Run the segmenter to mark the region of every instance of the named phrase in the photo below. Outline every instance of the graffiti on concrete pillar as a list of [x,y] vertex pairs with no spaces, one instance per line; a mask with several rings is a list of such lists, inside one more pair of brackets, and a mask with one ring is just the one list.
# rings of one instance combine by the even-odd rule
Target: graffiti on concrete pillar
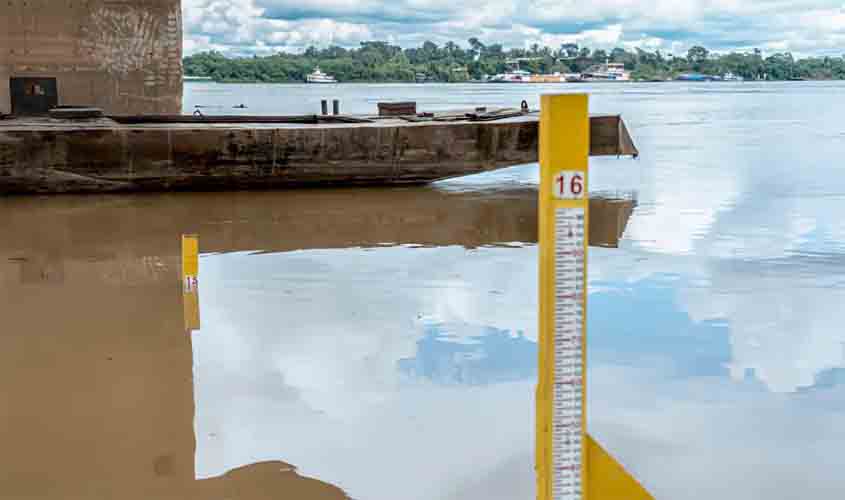
[[172,83],[181,76],[181,37],[180,14],[177,6],[170,9],[152,9],[146,6],[123,5],[102,5],[91,12],[89,21],[82,26],[82,39],[79,45],[101,69],[116,77],[123,77],[132,72],[144,72],[146,80],[152,84]]

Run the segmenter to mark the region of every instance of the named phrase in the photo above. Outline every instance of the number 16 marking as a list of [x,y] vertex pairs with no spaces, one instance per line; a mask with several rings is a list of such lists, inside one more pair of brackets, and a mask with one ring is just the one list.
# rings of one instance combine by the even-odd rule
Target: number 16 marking
[[586,194],[586,180],[585,182],[586,173],[581,171],[560,171],[555,174],[553,185],[553,197],[561,199],[577,199],[584,198]]

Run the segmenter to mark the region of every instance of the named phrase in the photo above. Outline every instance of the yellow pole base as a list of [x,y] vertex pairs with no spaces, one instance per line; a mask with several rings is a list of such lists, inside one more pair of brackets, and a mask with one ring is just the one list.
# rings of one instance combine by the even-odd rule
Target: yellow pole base
[[653,500],[653,496],[610,455],[600,444],[587,434],[586,444],[587,446],[586,455],[588,475],[586,482],[586,498],[593,500]]

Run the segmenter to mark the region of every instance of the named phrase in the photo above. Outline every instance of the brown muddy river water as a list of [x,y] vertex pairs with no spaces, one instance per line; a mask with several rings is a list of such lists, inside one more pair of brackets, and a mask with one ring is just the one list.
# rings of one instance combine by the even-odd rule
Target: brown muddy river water
[[[278,192],[0,198],[0,499],[209,499],[503,500],[534,498],[533,415],[537,332],[536,165],[529,165],[425,187]],[[591,93],[594,112],[622,112],[643,155],[639,160],[593,159],[591,189],[637,200],[618,248],[591,248],[589,274],[589,431],[660,499],[841,499],[845,493],[845,425],[845,226],[843,222],[845,135],[842,84],[726,84],[578,85]],[[477,104],[509,106],[555,86],[439,85],[340,85],[331,91],[304,86],[227,86],[202,83],[186,87],[186,106],[247,104],[255,112],[279,112],[274,106],[307,107],[323,98],[341,97],[347,111],[367,111],[379,100],[404,96],[435,110]],[[180,273],[180,237],[188,232],[200,235],[199,329],[186,331]],[[613,243],[618,211],[630,204],[603,209],[609,224],[595,231],[605,245]]]

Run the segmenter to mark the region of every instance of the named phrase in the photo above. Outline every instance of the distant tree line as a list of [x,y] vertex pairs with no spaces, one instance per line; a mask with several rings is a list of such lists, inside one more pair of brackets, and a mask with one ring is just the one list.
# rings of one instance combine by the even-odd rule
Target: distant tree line
[[787,52],[764,56],[759,49],[740,53],[715,54],[700,46],[694,46],[684,55],[663,54],[659,50],[652,52],[637,48],[632,51],[618,47],[608,51],[565,44],[556,48],[534,45],[526,49],[504,49],[501,44],[486,44],[472,37],[465,48],[451,41],[441,46],[427,40],[421,47],[404,48],[381,41],[362,42],[358,48],[329,47],[321,49],[311,47],[299,54],[281,52],[274,55],[232,58],[217,52],[203,52],[184,58],[185,75],[205,77],[224,82],[301,82],[317,66],[343,82],[400,82],[423,81],[456,82],[481,79],[486,75],[502,73],[515,67],[535,73],[582,72],[598,63],[613,62],[623,63],[636,80],[660,80],[671,79],[682,73],[694,72],[711,75],[722,75],[729,72],[751,80],[822,79],[845,79],[845,57],[813,57],[797,59]]

